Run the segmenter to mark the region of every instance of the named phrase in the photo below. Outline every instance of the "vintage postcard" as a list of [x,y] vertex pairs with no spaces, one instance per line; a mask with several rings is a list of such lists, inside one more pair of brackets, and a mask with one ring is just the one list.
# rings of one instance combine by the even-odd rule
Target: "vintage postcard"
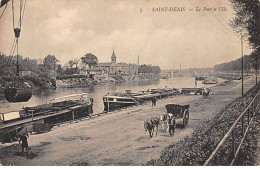
[[0,166],[230,166],[254,166],[260,164],[259,110],[260,90],[259,79],[259,0],[82,0],[0,0]]

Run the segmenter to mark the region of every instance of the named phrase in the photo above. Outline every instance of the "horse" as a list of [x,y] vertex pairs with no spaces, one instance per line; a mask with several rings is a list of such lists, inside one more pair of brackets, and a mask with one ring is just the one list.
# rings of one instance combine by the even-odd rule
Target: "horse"
[[210,88],[205,88],[203,92],[203,98],[204,98],[208,97],[211,90]]
[[154,129],[156,126],[156,137],[157,135],[158,128],[159,122],[159,118],[155,117],[153,117],[145,121],[144,122],[144,128],[146,133],[148,130],[149,134],[149,139],[153,137]]
[[167,128],[167,122],[168,114],[166,113],[161,113],[160,117],[160,121],[162,121],[162,128],[165,132]]
[[158,127],[160,121],[159,118],[155,117],[152,117],[151,120],[153,123],[154,127],[156,127],[156,135],[157,137]]

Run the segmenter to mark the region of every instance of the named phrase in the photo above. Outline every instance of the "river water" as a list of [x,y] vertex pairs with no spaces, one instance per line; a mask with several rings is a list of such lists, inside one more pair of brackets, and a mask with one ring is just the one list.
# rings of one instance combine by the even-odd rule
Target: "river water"
[[[49,90],[40,90],[36,92],[28,102],[16,103],[9,103],[5,100],[0,100],[0,112],[6,112],[19,110],[23,108],[23,107],[40,105],[41,104],[47,103],[52,99],[68,95],[84,93],[89,93],[89,95],[93,97],[94,101],[94,105],[93,107],[94,113],[99,113],[103,111],[104,107],[103,103],[102,98],[105,94],[115,92],[119,92],[119,91],[123,92],[126,90],[130,90],[133,92],[138,92],[144,90],[155,88],[161,88],[166,86],[169,88],[176,88],[195,87],[195,82],[194,77],[175,77],[175,78],[156,80],[158,81],[143,81],[132,83],[110,84],[102,84],[93,86],[86,88],[58,88],[55,90],[47,89]],[[209,87],[213,85],[204,85],[201,81],[197,81],[197,87]],[[221,79],[218,80],[221,82]]]

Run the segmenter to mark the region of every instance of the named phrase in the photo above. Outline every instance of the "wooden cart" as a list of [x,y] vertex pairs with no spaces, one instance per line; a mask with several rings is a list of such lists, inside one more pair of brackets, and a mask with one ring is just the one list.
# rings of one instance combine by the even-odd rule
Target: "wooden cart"
[[175,124],[179,122],[179,120],[184,128],[188,123],[189,119],[189,107],[191,106],[187,105],[184,105],[172,104],[168,104],[165,106],[167,110],[167,113],[171,113],[173,116],[175,120]]

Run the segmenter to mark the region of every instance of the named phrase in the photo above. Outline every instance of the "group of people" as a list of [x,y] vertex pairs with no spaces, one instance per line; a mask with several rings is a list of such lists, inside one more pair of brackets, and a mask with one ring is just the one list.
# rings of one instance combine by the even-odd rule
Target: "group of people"
[[[157,135],[158,128],[159,122],[160,121],[162,121],[162,128],[164,131],[168,131],[170,136],[173,136],[175,131],[176,123],[175,119],[173,115],[174,114],[168,113],[162,112],[164,113],[161,113],[160,119],[156,117],[153,117],[145,121],[144,122],[144,126],[146,133],[148,130],[149,134],[149,139],[153,137],[153,132],[156,131],[156,137]],[[167,125],[167,129],[166,127]]]
[[[160,119],[162,122],[162,127],[165,132],[167,130],[168,131],[170,136],[173,136],[175,131],[176,123],[175,119],[173,115],[174,114],[168,113],[162,112],[164,113],[161,113]],[[168,126],[167,128],[165,127]]]

